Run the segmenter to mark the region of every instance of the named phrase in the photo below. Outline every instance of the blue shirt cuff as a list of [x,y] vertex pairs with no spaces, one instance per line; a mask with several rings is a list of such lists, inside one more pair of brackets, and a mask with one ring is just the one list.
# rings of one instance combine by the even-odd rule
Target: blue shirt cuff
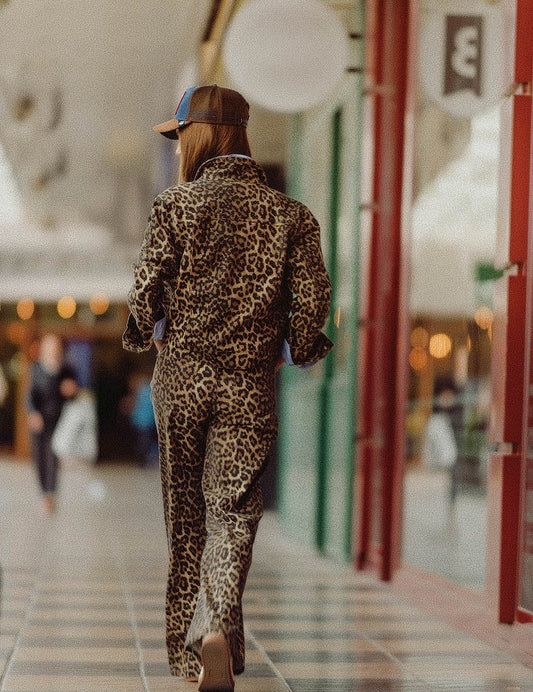
[[294,365],[294,364],[290,350],[290,347],[286,339],[283,342],[282,350],[281,354],[285,362],[289,365]]
[[[293,361],[289,345],[286,339],[283,342],[282,350],[281,354],[285,362],[289,365],[294,365],[294,361]],[[312,362],[308,364],[303,364],[296,366],[302,369],[306,369],[312,366]]]
[[166,326],[166,316],[155,323],[153,333],[153,339],[159,341],[163,340],[165,334]]

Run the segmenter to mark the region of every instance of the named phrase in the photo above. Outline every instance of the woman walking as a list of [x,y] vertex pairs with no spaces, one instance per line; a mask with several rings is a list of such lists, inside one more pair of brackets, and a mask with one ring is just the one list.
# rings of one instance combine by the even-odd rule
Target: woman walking
[[39,360],[32,365],[31,380],[28,395],[28,422],[32,439],[32,451],[43,499],[44,511],[49,514],[55,512],[58,468],[58,459],[52,448],[52,437],[60,416],[65,399],[61,391],[62,382],[68,378],[76,378],[73,369],[63,363],[63,346],[61,340],[56,334],[48,333],[42,337],[39,346]]
[[258,523],[262,514],[262,500],[258,480],[276,436],[275,373],[283,358],[296,365],[313,364],[327,354],[333,345],[321,331],[329,310],[330,284],[322,259],[319,226],[307,207],[268,187],[264,172],[251,157],[246,132],[248,105],[240,93],[214,85],[187,88],[173,118],[153,129],[179,142],[180,182],[155,198],[128,299],[130,314],[123,341],[126,350],[146,351],[155,338],[158,354],[152,382],[152,396],[158,428],[161,473],[169,558],[166,612],[168,654],[172,674],[199,681],[200,692],[234,690],[233,675],[244,671],[244,639],[241,603]]

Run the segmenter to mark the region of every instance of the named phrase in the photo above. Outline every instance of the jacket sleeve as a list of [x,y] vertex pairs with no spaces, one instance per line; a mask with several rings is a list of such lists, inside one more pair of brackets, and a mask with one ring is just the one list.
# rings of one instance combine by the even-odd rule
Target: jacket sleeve
[[176,275],[179,265],[173,232],[169,222],[171,215],[165,212],[164,200],[160,196],[155,199],[137,263],[134,267],[134,283],[128,294],[128,305],[130,312],[125,331],[122,338],[123,347],[127,350],[137,352],[148,350],[151,346],[154,324],[164,316],[165,294],[165,284]]
[[329,312],[331,293],[331,283],[324,265],[320,242],[320,229],[318,223],[309,210],[302,205],[299,223],[290,241],[287,262],[288,289],[292,297],[287,338],[293,363],[298,365],[315,363],[324,357],[334,345],[321,330]]

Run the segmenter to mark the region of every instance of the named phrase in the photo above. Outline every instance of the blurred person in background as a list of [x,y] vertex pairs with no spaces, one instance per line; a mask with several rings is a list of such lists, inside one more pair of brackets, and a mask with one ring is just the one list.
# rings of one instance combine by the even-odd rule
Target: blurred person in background
[[64,402],[59,419],[53,433],[51,444],[53,453],[57,456],[63,466],[70,466],[81,463],[91,464],[95,462],[98,456],[97,423],[96,409],[94,399],[90,392],[85,389],[81,390],[76,377],[66,377],[60,382],[59,389]]
[[60,417],[64,399],[60,390],[61,382],[68,378],[76,378],[73,369],[64,363],[62,342],[56,334],[48,333],[43,336],[40,343],[38,359],[32,366],[28,400],[28,422],[32,437],[32,452],[37,471],[45,512],[51,513],[55,510],[56,500],[58,460],[52,449],[51,443],[53,432]]
[[152,383],[152,394],[157,422],[164,506],[170,558],[166,608],[169,663],[173,674],[199,681],[199,691],[233,692],[235,675],[244,670],[244,640],[241,602],[257,527],[262,514],[262,498],[258,481],[276,436],[275,371],[285,359],[289,364],[310,365],[324,357],[333,345],[321,330],[328,314],[331,286],[322,258],[319,226],[307,207],[268,187],[265,173],[251,157],[247,136],[248,104],[238,92],[212,85],[186,89],[173,118],[153,129],[177,141],[180,160],[180,183],[159,195],[154,202],[128,299],[130,314],[122,344],[130,351],[145,351],[155,340],[158,353]]
[[462,445],[463,411],[460,401],[459,390],[451,378],[442,376],[435,381],[432,411],[428,420],[424,436],[422,456],[425,466],[430,470],[444,470],[449,473],[450,481],[450,488],[449,492],[450,506],[454,505],[457,495],[459,479],[458,461]]
[[136,373],[133,378],[131,407],[130,414],[130,421],[135,433],[137,460],[140,467],[145,468],[157,465],[158,459],[157,430],[151,396],[150,377],[143,373]]

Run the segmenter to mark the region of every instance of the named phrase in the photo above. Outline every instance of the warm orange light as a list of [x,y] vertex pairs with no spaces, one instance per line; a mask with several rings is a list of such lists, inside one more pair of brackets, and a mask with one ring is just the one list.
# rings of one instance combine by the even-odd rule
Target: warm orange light
[[409,355],[409,363],[415,371],[423,371],[427,367],[428,363],[428,356],[426,351],[421,347],[417,346],[412,349]]
[[493,312],[490,308],[486,306],[482,306],[476,311],[474,315],[474,319],[478,326],[482,329],[488,329],[491,327],[494,320],[494,316]]
[[411,333],[410,340],[412,347],[415,348],[419,347],[422,348],[426,348],[428,344],[429,340],[429,334],[425,328],[421,327],[416,327]]
[[34,314],[35,306],[34,302],[29,298],[22,298],[17,304],[17,314],[21,320],[27,320],[31,318]]
[[470,335],[468,335],[466,344],[468,352],[470,352],[472,349],[472,341]]
[[76,301],[70,296],[64,296],[58,301],[57,306],[57,311],[60,317],[64,319],[68,319],[72,317],[75,313],[77,308]]
[[102,292],[98,292],[91,297],[89,301],[89,306],[94,315],[102,315],[108,310],[110,303],[109,299],[106,294]]
[[431,336],[429,343],[429,351],[432,356],[437,359],[444,358],[450,354],[452,347],[452,340],[446,333],[438,333]]
[[14,321],[7,324],[6,329],[6,335],[10,342],[17,345],[21,345],[23,344],[26,331],[25,327],[19,322]]

